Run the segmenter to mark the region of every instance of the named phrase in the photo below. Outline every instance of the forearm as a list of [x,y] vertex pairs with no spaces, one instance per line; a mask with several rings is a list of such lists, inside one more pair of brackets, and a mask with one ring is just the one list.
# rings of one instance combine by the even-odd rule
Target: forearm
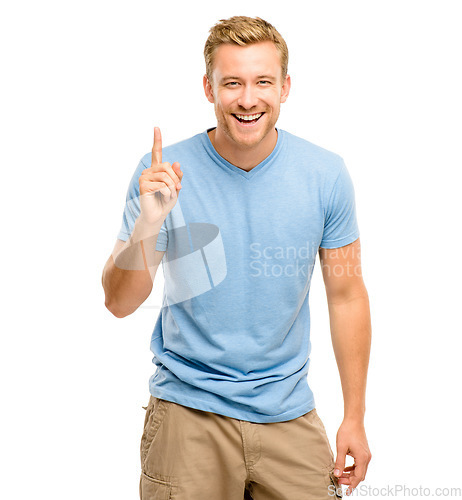
[[360,421],[364,420],[366,383],[371,341],[371,326],[369,302],[367,292],[365,292],[351,300],[329,304],[330,326],[333,346],[341,380],[344,402],[344,418]]
[[105,293],[105,305],[116,317],[123,317],[135,311],[147,298],[151,292],[155,275],[160,262],[155,250],[158,234],[162,225],[162,221],[156,224],[146,224],[138,217],[130,237],[118,251],[113,253],[107,262],[103,272],[102,282]]

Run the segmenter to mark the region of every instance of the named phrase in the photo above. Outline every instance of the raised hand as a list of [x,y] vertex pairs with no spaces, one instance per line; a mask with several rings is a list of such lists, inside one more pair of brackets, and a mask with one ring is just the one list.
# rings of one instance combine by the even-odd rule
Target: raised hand
[[139,179],[140,195],[140,218],[147,223],[153,223],[163,221],[176,203],[181,186],[181,182],[183,173],[178,162],[171,164],[167,162],[162,163],[162,139],[160,129],[157,127],[154,128],[154,141],[152,151],[152,156],[151,167],[144,169]]

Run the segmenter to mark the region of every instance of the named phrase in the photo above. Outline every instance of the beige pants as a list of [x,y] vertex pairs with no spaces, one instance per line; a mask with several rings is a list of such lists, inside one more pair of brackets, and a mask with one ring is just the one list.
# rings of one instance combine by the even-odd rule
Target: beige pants
[[191,408],[150,396],[140,448],[141,461],[140,500],[324,500],[340,498],[342,491],[333,475],[334,458],[323,424],[315,409],[293,420],[274,423],[254,423]]

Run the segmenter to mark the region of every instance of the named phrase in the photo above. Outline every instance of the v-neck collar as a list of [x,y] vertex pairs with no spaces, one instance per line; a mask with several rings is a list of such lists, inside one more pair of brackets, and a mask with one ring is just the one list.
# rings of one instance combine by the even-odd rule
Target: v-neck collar
[[249,171],[246,171],[232,164],[222,157],[216,150],[210,140],[208,132],[217,127],[211,127],[201,134],[203,144],[206,150],[215,162],[230,172],[238,174],[248,180],[261,170],[273,162],[280,152],[284,141],[284,131],[280,129],[276,128],[278,134],[276,144],[272,152],[264,160]]

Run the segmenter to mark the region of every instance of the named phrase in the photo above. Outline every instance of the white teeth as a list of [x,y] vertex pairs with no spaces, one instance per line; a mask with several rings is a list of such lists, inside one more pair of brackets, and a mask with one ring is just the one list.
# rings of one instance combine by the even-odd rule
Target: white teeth
[[258,113],[260,114],[248,115],[242,115],[236,114],[235,116],[242,120],[247,121],[255,120],[256,119],[260,117],[264,113]]

